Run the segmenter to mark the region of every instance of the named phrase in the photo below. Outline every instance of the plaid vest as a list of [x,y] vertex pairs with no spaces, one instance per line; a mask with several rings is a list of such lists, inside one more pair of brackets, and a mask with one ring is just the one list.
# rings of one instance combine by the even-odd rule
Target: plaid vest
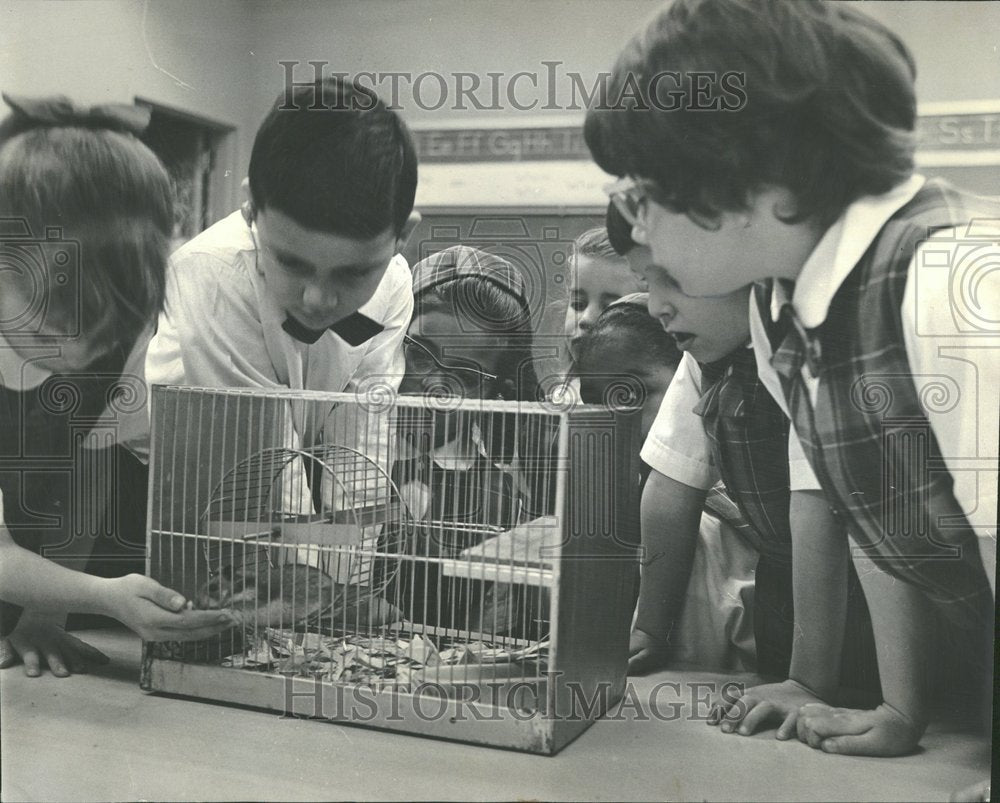
[[[713,490],[705,503],[710,509],[730,524],[762,554],[788,565],[791,559],[791,538],[789,520],[790,491],[787,444],[789,421],[758,378],[756,360],[752,348],[741,348],[721,360],[710,364],[702,364],[701,400],[695,410],[702,418],[705,432],[710,442],[711,453],[725,488],[725,496]],[[733,504],[739,513],[734,517]]]
[[[993,202],[964,195],[943,181],[930,181],[888,221],[834,296],[826,321],[814,330],[803,331],[789,325],[790,307],[777,325],[771,323],[772,282],[755,286],[755,300],[770,337],[784,394],[805,452],[833,508],[856,542],[887,572],[920,588],[954,624],[967,629],[992,623],[994,603],[980,557],[977,540],[953,494],[953,483],[921,403],[906,353],[901,324],[901,306],[911,261],[919,243],[935,231],[982,218],[1000,218],[1000,210]],[[800,370],[807,358],[820,382],[815,407],[811,404]]]

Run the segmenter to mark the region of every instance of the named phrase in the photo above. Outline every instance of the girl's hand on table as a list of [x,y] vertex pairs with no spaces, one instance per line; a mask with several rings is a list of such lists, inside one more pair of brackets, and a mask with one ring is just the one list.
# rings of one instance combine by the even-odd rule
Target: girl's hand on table
[[832,707],[827,705],[805,705],[798,714],[797,731],[799,739],[812,747],[831,753],[887,757],[908,754],[916,748],[925,728],[892,706],[884,703],[872,710],[858,710]]
[[734,684],[716,698],[709,716],[708,724],[719,726],[721,731],[728,733],[736,732],[742,735],[751,735],[766,725],[777,724],[776,738],[784,741],[796,736],[796,726],[800,708],[805,705],[823,703],[822,699],[809,688],[789,678],[781,683],[764,684],[743,690]]
[[8,668],[23,662],[25,674],[29,677],[40,677],[47,666],[55,677],[67,677],[72,674],[85,673],[90,665],[106,665],[110,660],[104,653],[89,645],[64,630],[65,614],[46,614],[25,610],[9,636],[0,642],[0,669]]

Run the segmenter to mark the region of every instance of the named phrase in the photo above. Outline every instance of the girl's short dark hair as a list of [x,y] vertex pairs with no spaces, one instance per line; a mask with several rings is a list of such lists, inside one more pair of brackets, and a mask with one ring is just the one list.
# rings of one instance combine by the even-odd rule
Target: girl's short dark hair
[[311,84],[294,86],[281,93],[256,135],[248,170],[250,193],[256,208],[273,207],[306,228],[358,239],[370,239],[390,230],[398,236],[413,209],[417,180],[417,156],[412,137],[404,122],[371,89],[336,75]]
[[610,85],[609,103],[590,108],[585,125],[585,138],[597,163],[609,173],[652,179],[656,201],[710,229],[720,212],[746,209],[751,193],[769,184],[792,190],[798,207],[782,219],[791,222],[812,219],[829,226],[856,198],[886,192],[912,174],[916,111],[914,62],[904,43],[883,25],[846,3],[760,0],[675,0],[629,42],[617,60]]
[[581,376],[590,373],[608,373],[608,366],[599,364],[595,358],[599,356],[599,348],[613,340],[627,338],[630,347],[648,357],[652,364],[676,369],[683,355],[677,348],[675,339],[663,329],[659,321],[650,315],[647,307],[639,303],[626,301],[612,304],[603,311],[592,328],[585,333],[578,344],[574,373]]
[[109,349],[119,345],[127,350],[164,307],[165,271],[173,227],[172,191],[168,175],[154,153],[131,134],[97,127],[35,124],[13,114],[0,124],[0,217],[21,221],[32,241],[41,242],[61,236],[71,247],[64,250],[71,262],[61,274],[69,279],[60,285],[46,262],[46,320],[63,327],[67,321],[76,321],[81,334]]

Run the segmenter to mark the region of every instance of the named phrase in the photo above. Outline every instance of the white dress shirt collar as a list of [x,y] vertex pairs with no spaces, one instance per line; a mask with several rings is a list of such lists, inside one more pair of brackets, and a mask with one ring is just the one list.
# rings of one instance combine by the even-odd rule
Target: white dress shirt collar
[[[852,203],[835,223],[827,230],[806,261],[796,281],[791,302],[799,320],[804,327],[810,329],[820,326],[826,319],[833,297],[889,219],[915,196],[925,182],[924,176],[914,175],[881,196],[865,196]],[[783,305],[788,301],[785,289],[775,281],[771,302],[771,318],[777,322]]]

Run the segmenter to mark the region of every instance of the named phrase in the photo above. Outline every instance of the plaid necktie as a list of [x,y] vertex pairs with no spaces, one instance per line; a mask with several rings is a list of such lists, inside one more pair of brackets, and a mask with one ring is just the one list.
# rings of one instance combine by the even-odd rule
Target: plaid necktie
[[[771,364],[778,374],[786,380],[794,381],[796,376],[800,376],[804,363],[813,377],[818,376],[821,365],[821,343],[815,335],[803,326],[794,309],[792,304],[789,300],[782,305],[777,323],[772,327],[769,335],[773,351]],[[778,280],[786,290],[790,299],[792,283],[785,280]]]
[[717,416],[720,403],[720,397],[730,390],[729,385],[725,380],[732,373],[732,369],[739,352],[734,352],[719,360],[711,363],[699,363],[701,374],[700,399],[693,412],[702,417],[706,428],[712,426]]
[[[807,385],[801,368],[806,364],[812,376],[817,376],[819,371],[820,343],[810,335],[799,319],[790,301],[786,301],[781,308],[778,321],[769,328],[768,335],[773,353],[770,361],[779,378],[788,408],[791,421],[797,431],[805,433],[814,431],[814,415]],[[784,289],[786,298],[791,300],[794,283],[778,279]]]

